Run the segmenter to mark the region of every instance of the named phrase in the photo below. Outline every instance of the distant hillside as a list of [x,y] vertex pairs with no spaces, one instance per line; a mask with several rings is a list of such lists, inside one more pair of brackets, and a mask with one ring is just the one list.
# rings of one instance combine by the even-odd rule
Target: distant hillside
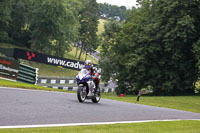
[[99,35],[104,32],[104,24],[108,21],[105,19],[99,19],[98,31],[97,34]]

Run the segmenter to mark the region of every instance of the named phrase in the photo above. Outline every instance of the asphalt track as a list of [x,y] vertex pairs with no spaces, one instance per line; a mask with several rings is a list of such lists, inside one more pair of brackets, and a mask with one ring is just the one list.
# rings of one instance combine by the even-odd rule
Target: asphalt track
[[100,103],[97,104],[93,103],[89,100],[84,103],[79,103],[77,99],[76,94],[64,93],[43,91],[25,90],[24,89],[6,88],[0,87],[0,128],[6,126],[32,125],[38,125],[61,124],[77,124],[81,125],[81,123],[115,123],[135,121],[164,120],[185,120],[200,119],[200,113],[195,113],[164,108],[162,108],[149,106],[130,103],[114,101],[112,100],[101,99]]

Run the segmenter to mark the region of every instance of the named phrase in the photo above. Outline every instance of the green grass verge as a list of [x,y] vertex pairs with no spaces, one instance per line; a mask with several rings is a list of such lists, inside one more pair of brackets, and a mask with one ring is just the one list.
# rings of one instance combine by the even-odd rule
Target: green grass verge
[[171,122],[153,122],[143,123],[123,124],[104,125],[84,126],[78,126],[66,127],[46,128],[40,128],[12,129],[0,129],[0,133],[200,133],[200,121],[173,121]]
[[76,75],[77,75],[79,71],[68,69],[55,66],[44,64],[35,62],[31,62],[29,61],[23,60],[23,63],[31,66],[35,68],[38,68],[39,69],[38,73],[39,71],[39,76],[44,76],[59,77],[76,77]]
[[135,101],[137,100],[137,96],[130,96],[120,97],[110,94],[106,94],[108,95],[103,95],[103,98],[111,99],[114,100],[127,102],[148,105],[160,107],[172,108],[173,109],[181,110],[193,112],[200,113],[200,96],[141,96],[139,102]]
[[73,93],[71,91],[67,91],[58,89],[50,88],[38,86],[30,84],[18,82],[10,81],[2,79],[0,79],[0,86],[3,87],[9,87],[18,88],[27,89],[38,90],[51,91],[64,92],[68,92]]

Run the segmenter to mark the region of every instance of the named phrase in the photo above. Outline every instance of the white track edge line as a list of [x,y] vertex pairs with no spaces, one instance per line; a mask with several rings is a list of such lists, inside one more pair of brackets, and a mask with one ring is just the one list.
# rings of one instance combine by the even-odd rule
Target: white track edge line
[[125,121],[109,122],[103,122],[87,123],[77,123],[61,124],[48,124],[44,125],[46,124],[42,125],[26,125],[10,126],[0,126],[0,129],[6,129],[21,128],[40,128],[55,127],[59,127],[74,126],[84,126],[99,125],[103,125],[118,124],[122,124],[137,123],[155,122],[160,122],[175,121],[189,120],[193,120],[200,121],[200,119],[170,119],[166,120],[152,120],[136,121]]

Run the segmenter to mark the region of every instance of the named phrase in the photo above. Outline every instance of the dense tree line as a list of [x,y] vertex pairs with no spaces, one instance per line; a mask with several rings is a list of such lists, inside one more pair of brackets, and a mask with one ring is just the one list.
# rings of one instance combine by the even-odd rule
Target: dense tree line
[[117,19],[121,21],[123,21],[125,18],[126,12],[127,10],[125,6],[119,6],[121,7],[114,5],[112,5],[105,3],[104,4],[100,3],[99,6],[99,10],[101,17],[107,19],[112,18]]
[[105,25],[105,32],[103,35],[101,68],[102,68],[104,80],[114,79],[118,83],[117,93],[133,94],[139,92],[137,91],[143,88],[152,88],[155,95],[171,95],[194,94],[195,84],[199,76],[199,71],[198,66],[200,54],[200,0],[194,0],[190,1],[186,0],[138,0],[140,7],[136,9],[134,7],[132,10],[128,11],[126,20],[124,24],[122,24],[116,21],[111,21]]
[[1,0],[0,3],[0,40],[4,41],[8,40],[8,27],[10,26],[8,26],[11,19],[10,12],[11,14],[12,0]]
[[63,57],[67,49],[68,51],[71,43],[80,41],[80,42],[85,45],[85,49],[92,47],[96,47],[97,43],[96,42],[97,38],[96,36],[98,13],[98,8],[96,0],[0,0],[0,11],[1,9],[0,18],[0,42],[6,42],[27,47],[41,52]]

